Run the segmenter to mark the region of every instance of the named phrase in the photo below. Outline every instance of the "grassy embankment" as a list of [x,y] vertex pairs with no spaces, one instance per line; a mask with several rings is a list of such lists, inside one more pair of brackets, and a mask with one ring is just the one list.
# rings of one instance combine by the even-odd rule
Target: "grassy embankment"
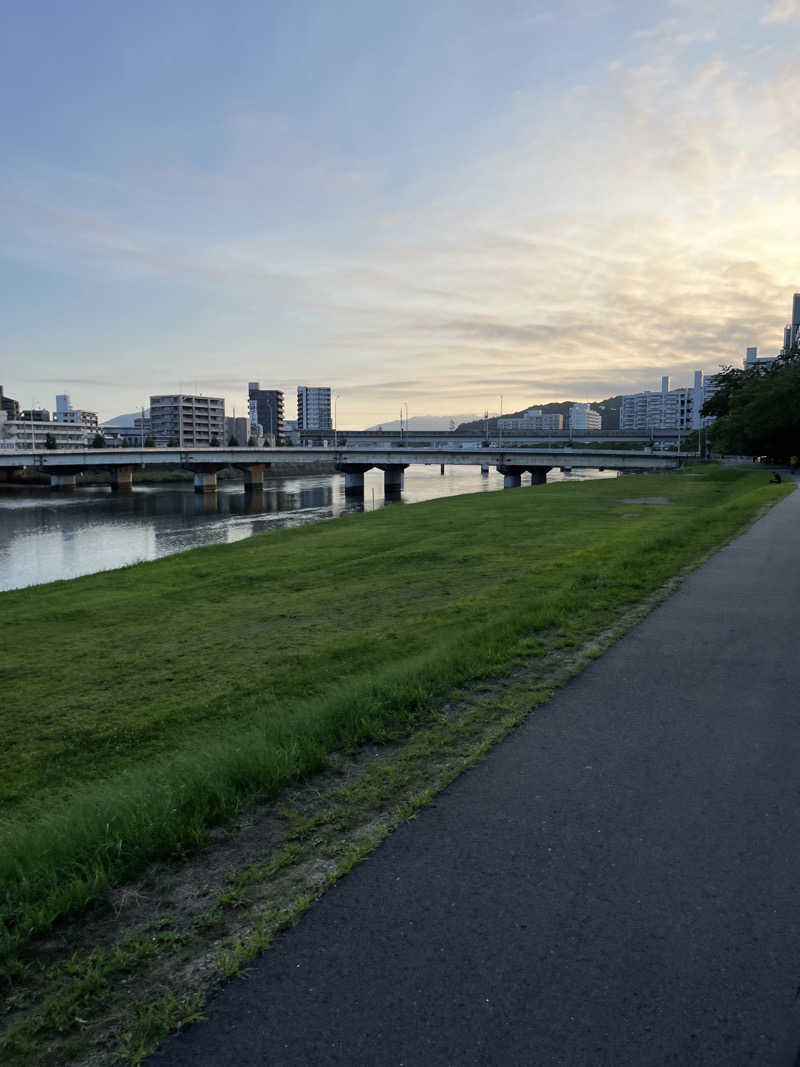
[[622,479],[453,498],[259,536],[232,546],[211,547],[122,570],[0,595],[3,626],[0,720],[0,953],[9,962],[29,938],[136,873],[153,857],[171,856],[205,839],[209,826],[325,765],[327,753],[404,735],[428,719],[455,685],[505,672],[516,663],[578,646],[679,570],[727,539],[791,487],[766,485],[764,475],[712,469],[696,474]]

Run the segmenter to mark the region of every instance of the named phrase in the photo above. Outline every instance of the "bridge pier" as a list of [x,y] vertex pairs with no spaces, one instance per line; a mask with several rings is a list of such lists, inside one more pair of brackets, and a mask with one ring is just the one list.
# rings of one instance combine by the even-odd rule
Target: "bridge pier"
[[519,466],[515,466],[504,464],[497,464],[497,471],[504,476],[504,489],[521,487],[521,475],[527,468]]
[[370,464],[355,464],[347,463],[337,465],[336,469],[338,473],[343,473],[345,478],[345,495],[349,497],[363,497],[364,493],[364,473],[373,466]]
[[258,491],[262,491],[264,487],[264,477],[267,464],[249,464],[247,465],[237,465],[237,469],[242,471],[244,476],[244,484],[245,490],[249,492]]
[[196,493],[209,494],[217,492],[217,471],[215,469],[210,471],[206,470],[196,470],[194,473],[194,490]]
[[116,467],[110,469],[110,485],[112,492],[128,491],[132,491],[132,481],[133,467]]
[[384,473],[384,492],[387,497],[396,497],[401,495],[404,484],[404,472],[408,464],[388,464],[379,466]]
[[63,491],[74,491],[76,487],[76,473],[59,472],[50,474],[50,486],[52,490]]
[[529,467],[528,469],[531,474],[531,485],[533,486],[546,484],[547,478],[547,474],[552,468],[545,466]]

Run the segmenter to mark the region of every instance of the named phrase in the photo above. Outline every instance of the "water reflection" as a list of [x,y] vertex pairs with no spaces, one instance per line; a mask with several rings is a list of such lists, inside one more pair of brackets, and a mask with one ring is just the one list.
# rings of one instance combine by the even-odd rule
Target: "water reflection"
[[[479,467],[448,467],[442,475],[438,464],[408,468],[402,493],[385,494],[382,472],[375,470],[366,473],[363,497],[345,497],[342,475],[305,476],[267,481],[263,490],[244,491],[240,483],[221,483],[217,493],[196,495],[191,484],[136,486],[132,492],[112,493],[105,487],[82,488],[71,494],[53,494],[49,490],[0,493],[0,590],[67,578],[161,557],[205,544],[230,543],[270,529],[302,525],[357,512],[445,496],[502,489],[504,479],[493,470],[483,474]],[[574,472],[569,480],[585,477],[614,477],[613,472]],[[559,480],[558,472],[552,472],[548,480]]]

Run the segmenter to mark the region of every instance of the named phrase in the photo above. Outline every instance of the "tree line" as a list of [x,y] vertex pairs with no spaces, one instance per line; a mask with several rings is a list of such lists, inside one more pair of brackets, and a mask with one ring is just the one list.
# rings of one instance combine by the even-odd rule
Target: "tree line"
[[725,366],[717,377],[718,389],[701,408],[701,415],[716,417],[708,431],[713,450],[727,454],[764,455],[776,461],[787,461],[790,456],[800,454],[800,344],[796,341],[771,364],[756,364],[744,369]]

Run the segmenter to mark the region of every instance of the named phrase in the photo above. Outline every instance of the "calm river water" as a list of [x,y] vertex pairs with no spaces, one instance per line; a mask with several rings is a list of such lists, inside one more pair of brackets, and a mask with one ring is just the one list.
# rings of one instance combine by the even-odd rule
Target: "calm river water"
[[[263,494],[244,494],[240,483],[221,483],[217,495],[196,495],[191,483],[135,487],[131,493],[111,494],[107,487],[79,488],[75,493],[59,495],[48,490],[0,492],[0,591],[116,568],[209,544],[230,543],[267,530],[330,519],[363,506],[346,501],[342,475],[314,475],[267,481]],[[444,475],[433,465],[407,468],[402,502],[409,503],[465,493],[502,490],[504,480],[493,469],[484,477],[477,466],[447,467]],[[382,473],[374,470],[365,475],[364,510],[381,507],[385,506]],[[613,472],[585,471],[566,476],[555,470],[548,475],[549,481],[615,477]]]

